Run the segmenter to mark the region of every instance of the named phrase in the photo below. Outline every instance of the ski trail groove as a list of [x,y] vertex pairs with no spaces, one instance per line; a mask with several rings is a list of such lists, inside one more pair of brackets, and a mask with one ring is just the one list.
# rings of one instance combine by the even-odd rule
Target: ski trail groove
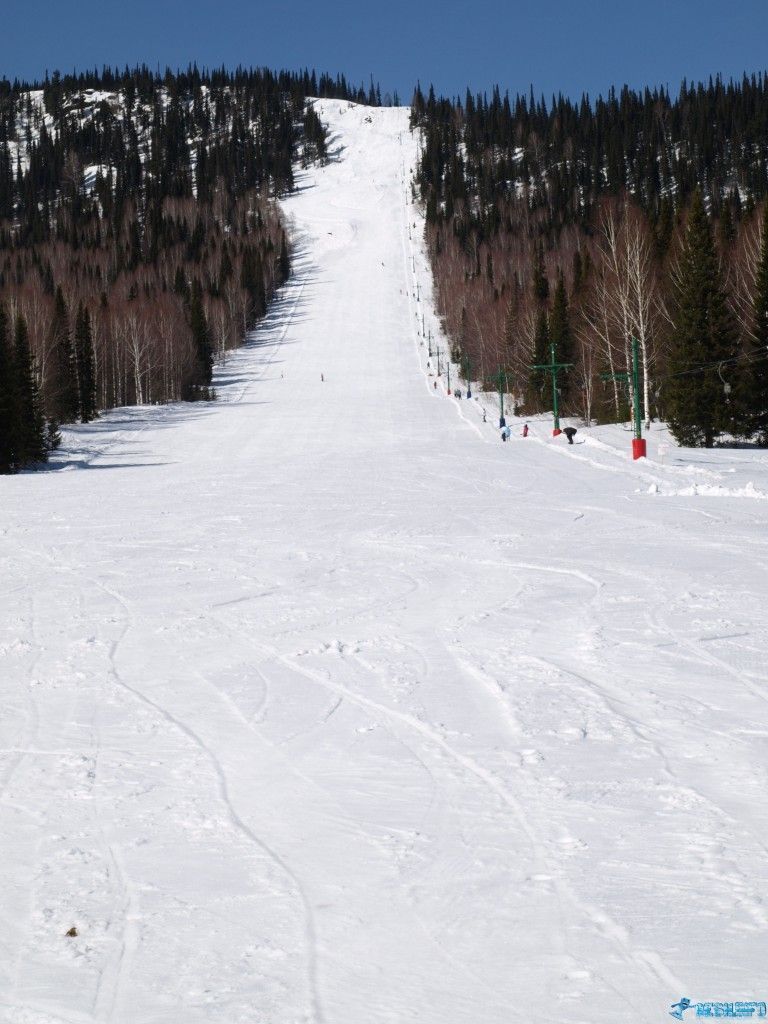
[[621,953],[624,959],[637,967],[656,982],[679,988],[682,983],[665,967],[634,947],[625,929],[617,924],[604,910],[596,908],[578,896],[564,879],[562,873],[531,825],[530,820],[518,799],[514,797],[494,774],[481,766],[475,759],[457,750],[435,729],[411,715],[388,707],[359,694],[311,669],[301,665],[293,658],[274,651],[273,655],[291,669],[360,706],[403,724],[439,747],[459,765],[482,782],[504,804],[513,812],[518,823],[529,842],[540,868],[551,874],[560,900],[569,902],[582,918],[587,920],[594,930],[610,941]]
[[220,798],[235,829],[269,857],[291,881],[302,903],[306,924],[305,936],[312,1019],[315,1024],[326,1024],[319,993],[317,939],[314,912],[302,882],[284,859],[255,833],[242,818],[234,806],[230,797],[227,777],[219,758],[194,729],[165,708],[123,679],[117,667],[116,660],[118,647],[131,627],[132,615],[126,602],[115,592],[98,581],[92,581],[122,607],[128,621],[125,633],[114,645],[111,656],[113,678],[117,685],[131,694],[137,700],[154,711],[185,736],[205,754],[217,778]]

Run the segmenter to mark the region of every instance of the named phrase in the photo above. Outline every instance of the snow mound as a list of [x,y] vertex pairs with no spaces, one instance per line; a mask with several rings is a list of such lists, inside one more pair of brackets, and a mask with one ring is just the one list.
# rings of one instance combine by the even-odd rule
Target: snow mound
[[667,489],[657,483],[652,483],[649,487],[647,493],[667,496],[690,497],[694,496],[728,498],[743,498],[759,500],[768,500],[768,493],[755,487],[754,482],[750,481],[741,487],[728,487],[710,484],[693,484],[683,489]]

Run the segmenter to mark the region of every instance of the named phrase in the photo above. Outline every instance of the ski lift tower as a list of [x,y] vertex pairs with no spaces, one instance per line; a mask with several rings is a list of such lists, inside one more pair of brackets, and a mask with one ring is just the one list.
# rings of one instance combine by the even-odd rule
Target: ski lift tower
[[500,408],[499,427],[503,429],[506,425],[504,410],[504,395],[507,391],[507,370],[500,367],[497,373],[492,379],[497,385],[499,397]]
[[560,427],[558,401],[559,390],[557,384],[558,373],[573,366],[573,363],[557,363],[555,357],[555,345],[553,340],[550,344],[550,354],[551,358],[549,364],[537,364],[530,367],[530,369],[547,371],[551,376],[553,397],[553,413],[554,419],[552,436],[559,436],[562,432]]
[[[639,349],[639,340],[633,336],[631,340],[632,362],[631,383],[632,387],[631,396],[633,409],[634,435],[632,442],[632,456],[634,460],[648,456],[646,441],[642,436],[642,426],[640,398]],[[601,374],[601,378],[605,380],[615,380],[623,382],[629,390],[630,382],[630,372],[621,372],[613,374],[607,373]]]

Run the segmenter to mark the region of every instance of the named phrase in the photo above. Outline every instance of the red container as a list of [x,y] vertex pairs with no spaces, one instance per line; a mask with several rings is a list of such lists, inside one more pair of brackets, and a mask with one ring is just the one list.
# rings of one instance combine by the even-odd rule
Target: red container
[[553,428],[552,436],[555,437],[561,434],[562,433],[561,429],[557,428],[555,428],[554,430]]
[[647,456],[646,445],[646,439],[638,439],[636,438],[632,440],[632,453],[633,461]]

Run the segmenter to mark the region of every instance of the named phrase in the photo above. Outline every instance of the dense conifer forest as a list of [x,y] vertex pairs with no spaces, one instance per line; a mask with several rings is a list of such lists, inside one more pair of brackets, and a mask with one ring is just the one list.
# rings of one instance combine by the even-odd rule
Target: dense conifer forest
[[97,411],[120,405],[210,397],[214,358],[242,342],[245,332],[264,314],[272,294],[290,273],[290,243],[274,200],[294,188],[294,165],[326,159],[326,132],[305,97],[328,96],[375,104],[382,102],[377,88],[353,88],[344,78],[259,70],[158,73],[142,68],[48,77],[43,83],[0,82],[0,471],[12,471],[42,459],[57,444],[59,424],[93,418]]
[[627,418],[632,397],[621,377],[629,370],[631,336],[638,337],[644,373],[640,402],[644,419],[666,416],[682,443],[711,445],[722,435],[768,440],[768,236],[763,206],[768,190],[768,77],[754,76],[735,83],[683,84],[676,98],[663,89],[613,92],[597,101],[502,96],[500,91],[453,101],[415,89],[411,123],[424,133],[417,187],[425,205],[428,242],[434,270],[438,303],[457,361],[491,388],[500,368],[524,413],[552,408],[550,375],[531,368],[554,360],[573,365],[558,376],[564,410],[587,420]]
[[[525,414],[552,408],[550,377],[539,367],[551,360],[570,365],[559,377],[561,410],[588,420],[627,418],[634,398],[627,382],[631,337],[638,338],[643,372],[639,401],[644,419],[667,418],[681,443],[711,445],[724,436],[768,442],[768,77],[754,76],[735,83],[684,84],[674,98],[665,89],[613,92],[598,101],[481,95],[449,100],[415,89],[411,121],[423,140],[416,186],[424,205],[439,310],[463,373],[494,388],[502,378]],[[88,420],[114,405],[211,398],[212,365],[262,317],[275,290],[290,275],[291,246],[275,200],[293,189],[295,166],[328,158],[326,132],[306,98],[316,94],[380,105],[380,89],[351,86],[343,77],[262,70],[155,72],[143,67],[47,77],[42,83],[0,81],[0,473],[42,460],[58,442],[60,424]]]

